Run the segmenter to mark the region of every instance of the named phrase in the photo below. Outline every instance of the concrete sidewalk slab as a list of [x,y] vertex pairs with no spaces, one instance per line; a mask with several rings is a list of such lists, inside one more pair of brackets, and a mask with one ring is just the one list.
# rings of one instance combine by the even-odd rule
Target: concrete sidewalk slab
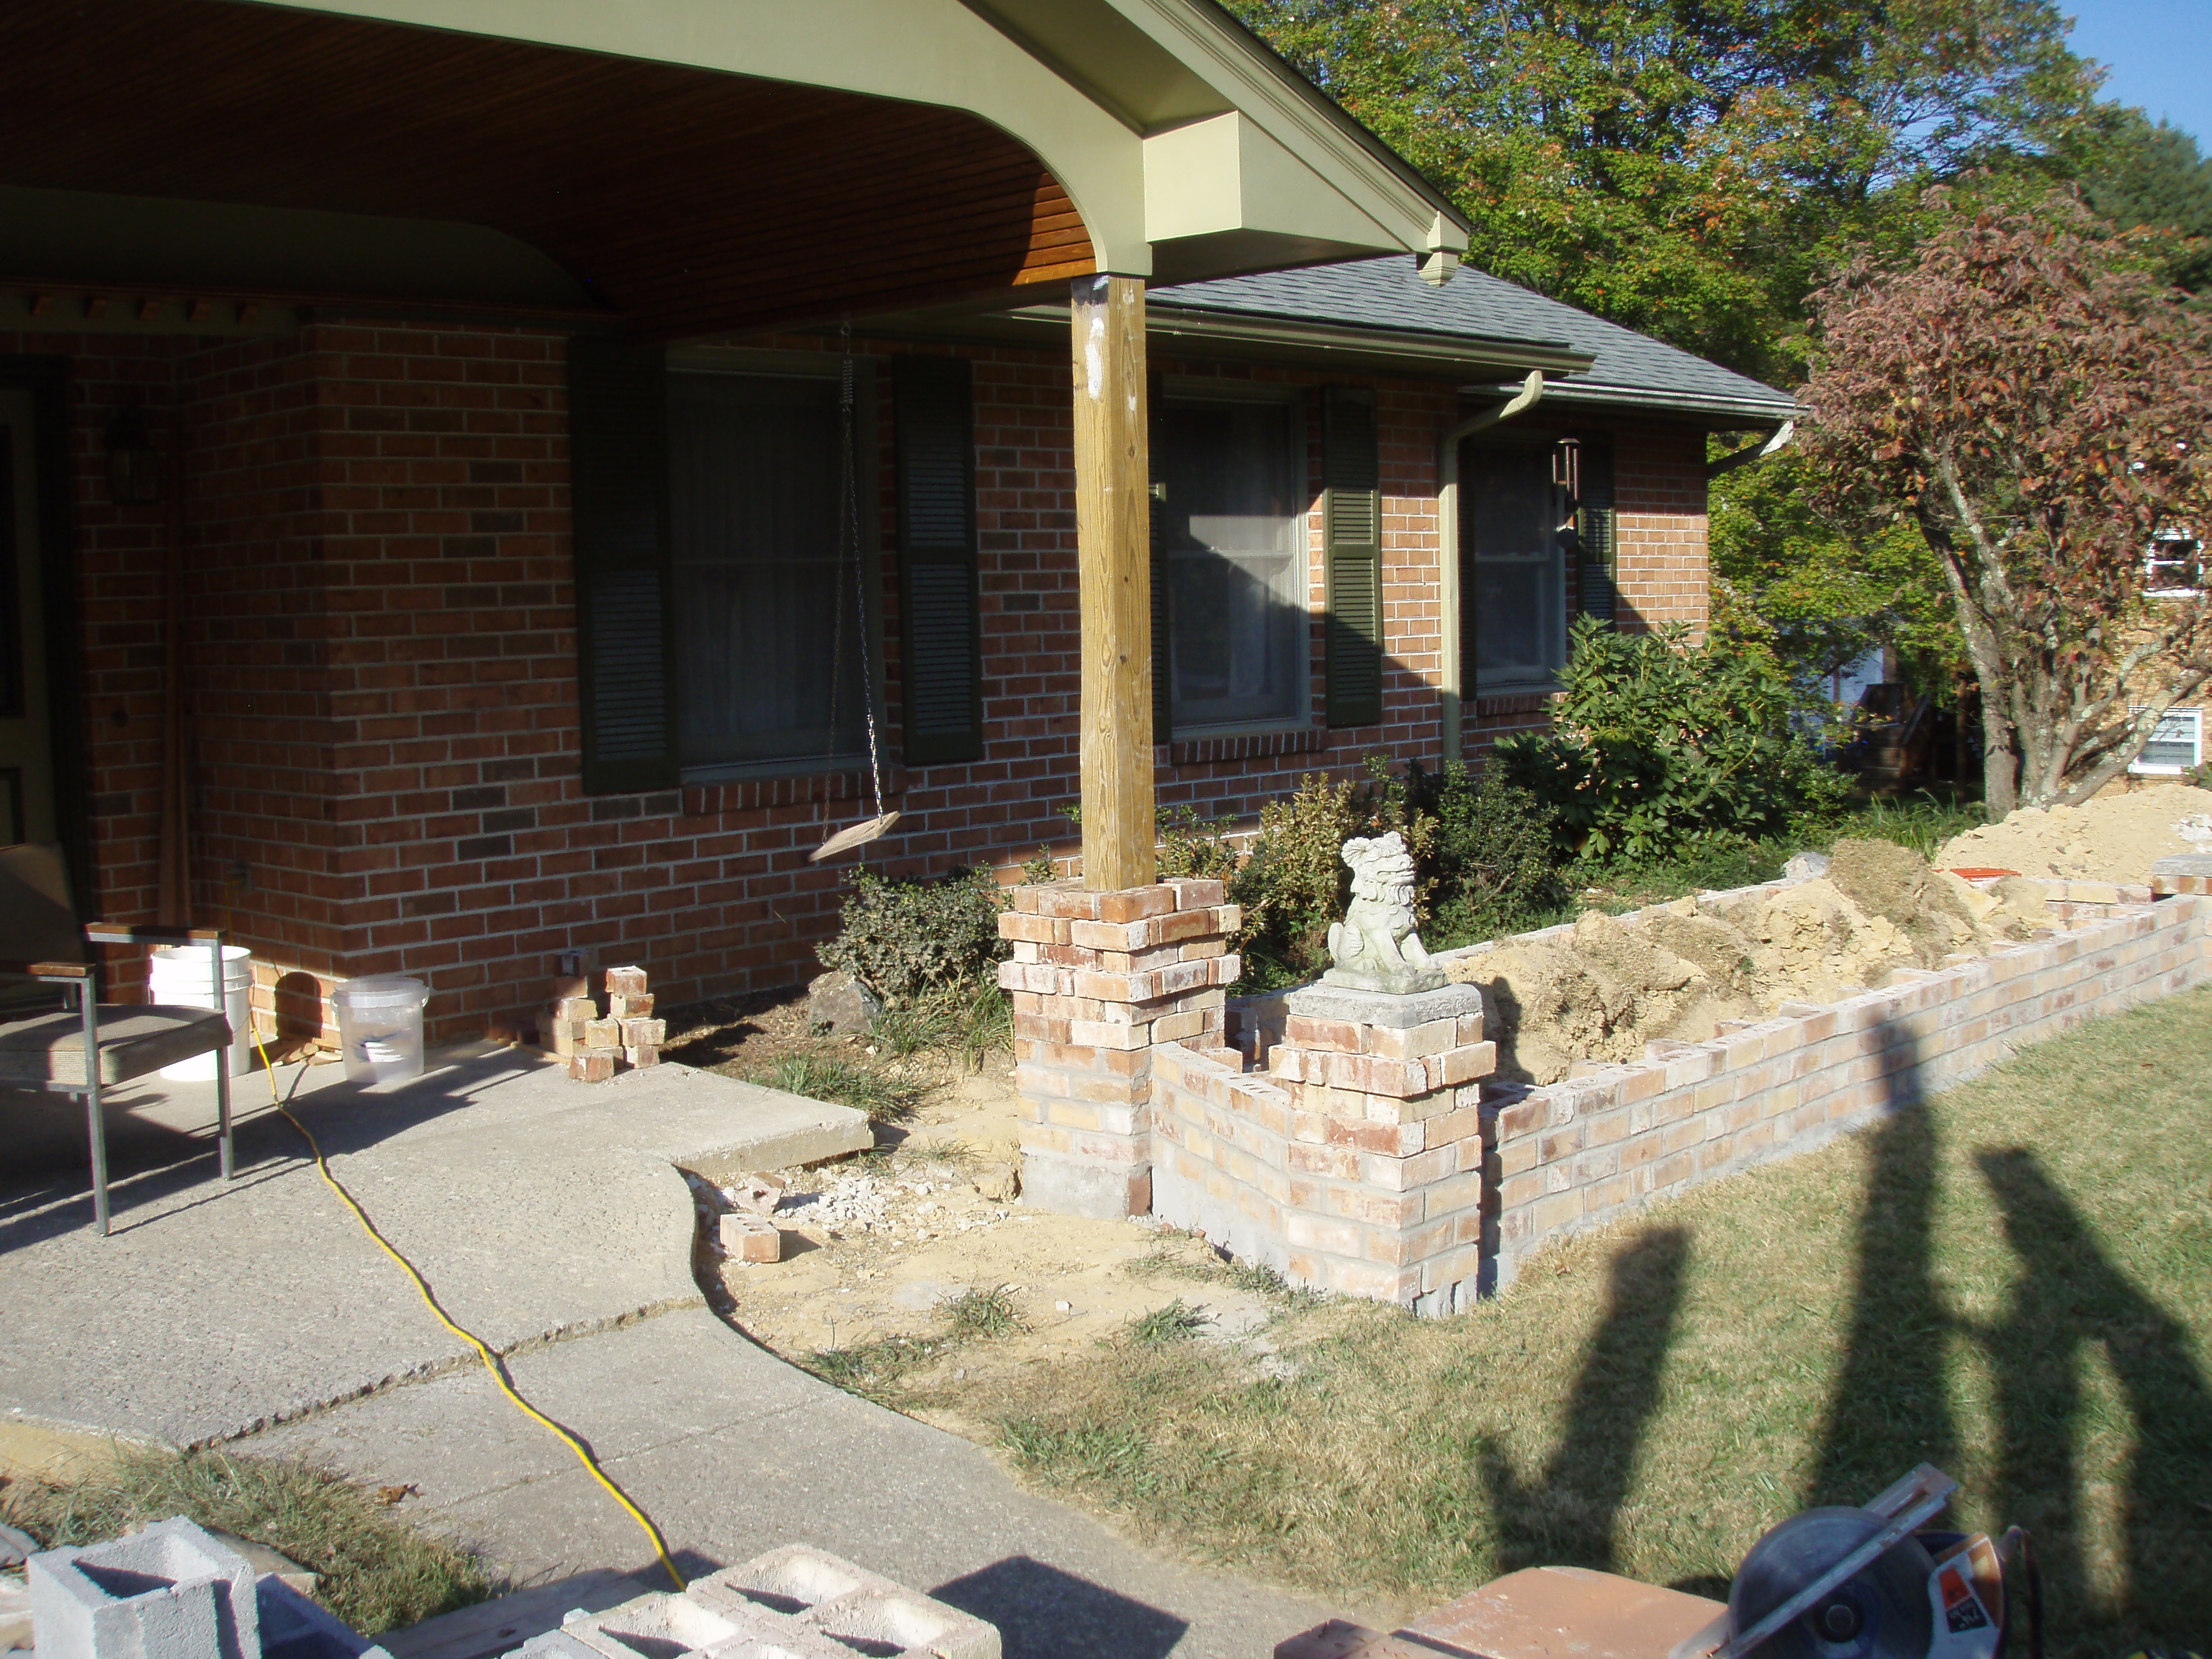
[[[999,1625],[1010,1657],[1261,1659],[1280,1640],[1337,1612],[1299,1596],[1161,1559],[1066,1506],[1023,1491],[976,1445],[828,1387],[751,1345],[701,1308],[670,1313],[613,1334],[562,1342],[510,1362],[514,1382],[538,1408],[586,1437],[607,1472],[655,1520],[690,1577],[787,1543],[811,1542]],[[390,1392],[240,1442],[237,1450],[310,1455],[384,1484],[418,1485],[407,1512],[477,1548],[517,1580],[562,1579],[602,1567],[626,1568],[651,1586],[665,1589],[644,1534],[552,1437],[508,1406],[479,1368]]]
[[[0,1403],[15,1414],[191,1445],[220,1438],[471,1359],[319,1181],[299,1134],[253,1092],[264,1078],[239,1079],[238,1180],[226,1185],[212,1178],[213,1085],[173,1085],[121,1093],[114,1109],[116,1232],[104,1240],[89,1231],[82,1163],[24,1170],[13,1152],[0,1194],[0,1328],[40,1339],[0,1344]],[[671,1064],[586,1086],[533,1051],[476,1045],[437,1054],[425,1076],[403,1085],[354,1086],[336,1066],[283,1069],[279,1079],[343,1181],[393,1245],[422,1269],[453,1317],[502,1351],[697,1301],[689,1257],[692,1205],[678,1169],[784,1155],[796,1145],[868,1145],[864,1115]]]

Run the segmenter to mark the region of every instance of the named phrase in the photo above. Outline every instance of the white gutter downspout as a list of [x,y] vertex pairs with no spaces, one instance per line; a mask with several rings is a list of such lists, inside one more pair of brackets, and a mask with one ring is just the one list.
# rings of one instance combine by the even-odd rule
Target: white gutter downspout
[[1466,437],[1521,415],[1541,400],[1545,385],[1542,370],[1529,372],[1519,392],[1505,404],[1460,422],[1442,435],[1439,461],[1438,526],[1442,655],[1440,688],[1443,760],[1447,763],[1461,757],[1463,740],[1458,489],[1460,447]]

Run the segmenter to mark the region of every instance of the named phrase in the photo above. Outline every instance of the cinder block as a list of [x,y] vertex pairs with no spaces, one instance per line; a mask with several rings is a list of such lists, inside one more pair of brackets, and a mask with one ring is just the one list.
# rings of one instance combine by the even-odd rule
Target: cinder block
[[94,1546],[46,1552],[30,1556],[25,1567],[39,1653],[47,1659],[258,1659],[261,1650],[255,1572],[247,1562],[188,1520],[179,1517],[150,1525],[140,1533]]
[[726,1616],[753,1618],[769,1611],[808,1632],[829,1637],[848,1653],[896,1654],[907,1659],[1001,1659],[1001,1640],[994,1626],[809,1545],[792,1545],[711,1575],[694,1585],[686,1598]]

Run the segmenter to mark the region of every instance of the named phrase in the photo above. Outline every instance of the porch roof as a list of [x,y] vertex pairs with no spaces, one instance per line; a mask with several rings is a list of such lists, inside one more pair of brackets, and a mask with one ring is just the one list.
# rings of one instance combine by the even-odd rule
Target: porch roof
[[0,101],[0,282],[83,289],[89,314],[95,287],[494,307],[674,338],[933,304],[1006,299],[1094,269],[1179,280],[1386,250],[1455,249],[1465,233],[1442,198],[1209,0],[332,0],[284,6],[224,0],[53,0],[7,8],[0,29],[10,96]]

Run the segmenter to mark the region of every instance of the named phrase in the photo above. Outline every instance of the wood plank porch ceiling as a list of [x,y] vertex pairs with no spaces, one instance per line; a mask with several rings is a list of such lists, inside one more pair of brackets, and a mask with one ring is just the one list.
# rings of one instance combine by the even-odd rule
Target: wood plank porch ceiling
[[[512,41],[218,0],[37,0],[0,9],[0,184],[489,224],[540,248],[642,336],[677,338],[990,295],[1092,270],[1091,244],[1072,202],[1032,153],[1000,130],[963,112]],[[97,279],[101,272],[21,272],[21,276]]]

